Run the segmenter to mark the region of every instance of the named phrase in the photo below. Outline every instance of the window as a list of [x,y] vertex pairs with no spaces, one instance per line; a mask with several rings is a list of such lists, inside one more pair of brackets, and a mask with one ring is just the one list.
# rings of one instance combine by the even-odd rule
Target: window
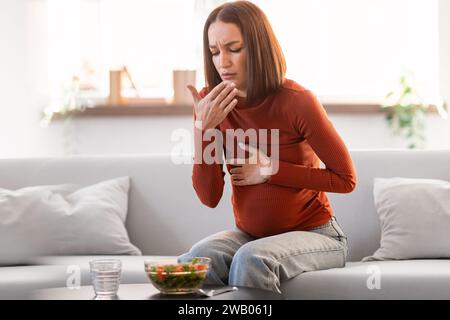
[[171,70],[179,68],[186,69],[199,68],[196,53],[197,38],[202,35],[195,31],[194,17],[195,1],[191,0],[85,0],[73,1],[49,0],[49,14],[50,72],[50,76],[56,87],[63,82],[69,81],[73,75],[79,75],[82,87],[96,89],[103,95],[107,95],[109,90],[108,80],[109,70],[125,65],[139,88],[145,96],[171,96]]
[[266,13],[280,41],[286,56],[288,68],[287,75],[310,88],[326,100],[339,101],[380,102],[384,97],[397,83],[402,72],[412,72],[423,97],[427,99],[435,99],[438,94],[438,0],[432,0],[307,0],[285,1],[254,0]]
[[[286,1],[254,0],[267,14],[285,53],[288,66],[287,76],[308,87],[326,101],[380,102],[386,93],[395,86],[403,70],[412,70],[423,97],[431,99],[437,97],[439,87],[438,78],[438,0],[306,0]],[[62,88],[69,88],[74,75],[78,77],[82,89],[107,97],[109,89],[108,70],[125,64],[134,80],[144,96],[160,96],[167,97],[172,95],[172,69],[197,69],[197,86],[203,86],[202,34],[203,24],[210,11],[225,0],[48,0],[48,14],[49,75],[53,96],[58,95]]]

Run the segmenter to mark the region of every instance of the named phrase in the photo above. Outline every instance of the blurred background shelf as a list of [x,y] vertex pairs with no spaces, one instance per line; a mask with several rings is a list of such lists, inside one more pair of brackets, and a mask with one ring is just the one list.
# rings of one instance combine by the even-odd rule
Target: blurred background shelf
[[82,110],[76,110],[64,113],[55,113],[53,119],[58,120],[64,119],[69,116],[82,117],[109,117],[144,116],[193,116],[193,106],[188,104],[158,103],[130,102],[130,103],[119,105],[112,105],[104,103],[95,105],[94,107],[89,107]]
[[[144,101],[136,100],[120,105],[111,105],[104,103],[100,103],[92,107],[86,108],[83,110],[78,110],[65,113],[55,113],[53,119],[58,120],[64,119],[69,116],[84,117],[113,117],[142,116],[193,116],[193,105],[187,104],[177,104],[161,101]],[[383,112],[382,108],[379,104],[371,103],[361,103],[357,104],[341,103],[324,103],[323,105],[327,113],[332,114],[379,114]],[[428,111],[430,113],[437,113],[436,107],[432,106]]]

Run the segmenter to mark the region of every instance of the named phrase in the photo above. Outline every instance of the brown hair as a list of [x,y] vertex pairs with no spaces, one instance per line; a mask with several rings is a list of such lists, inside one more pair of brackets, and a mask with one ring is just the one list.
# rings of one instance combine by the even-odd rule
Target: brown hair
[[252,3],[247,1],[237,1],[226,3],[213,10],[209,15],[205,23],[203,33],[205,79],[208,87],[210,90],[223,81],[222,80],[213,63],[209,45],[208,33],[210,25],[217,20],[227,23],[233,23],[237,25],[241,32],[243,37],[244,45],[246,49],[247,65],[246,75],[247,79],[247,102],[252,103],[273,93],[279,89],[282,84],[286,71],[286,63],[282,50],[270,24],[265,14],[259,7]]

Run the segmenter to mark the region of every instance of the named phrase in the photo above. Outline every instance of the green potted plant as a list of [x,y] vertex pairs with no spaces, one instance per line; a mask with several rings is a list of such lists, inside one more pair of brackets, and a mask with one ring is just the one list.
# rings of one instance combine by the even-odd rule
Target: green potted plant
[[[412,78],[404,75],[400,79],[398,89],[390,92],[385,96],[385,100],[382,106],[386,114],[385,117],[391,132],[395,135],[405,137],[408,143],[408,148],[412,149],[417,148],[424,148],[426,141],[425,131],[426,127],[425,115],[431,105],[424,102],[415,88],[412,83]],[[446,117],[447,113],[442,104],[436,105],[441,117]]]

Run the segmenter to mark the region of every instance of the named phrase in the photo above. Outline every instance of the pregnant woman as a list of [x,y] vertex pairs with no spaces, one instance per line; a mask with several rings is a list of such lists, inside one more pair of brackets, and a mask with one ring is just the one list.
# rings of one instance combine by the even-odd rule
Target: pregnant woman
[[[292,80],[285,78],[286,65],[283,53],[265,14],[255,5],[247,1],[236,1],[222,5],[211,12],[204,26],[204,55],[206,86],[199,92],[192,86],[188,86],[194,100],[194,122],[195,152],[192,179],[194,189],[201,202],[211,208],[216,207],[222,197],[224,184],[223,151],[225,151],[226,167],[231,177],[232,201],[236,228],[211,235],[200,241],[178,259],[209,257],[212,261],[206,284],[245,286],[281,292],[281,283],[304,272],[345,266],[348,253],[347,238],[334,215],[325,192],[348,193],[355,189],[356,174],[348,149],[329,119],[323,107],[312,92]],[[321,169],[320,160],[325,165]]]

